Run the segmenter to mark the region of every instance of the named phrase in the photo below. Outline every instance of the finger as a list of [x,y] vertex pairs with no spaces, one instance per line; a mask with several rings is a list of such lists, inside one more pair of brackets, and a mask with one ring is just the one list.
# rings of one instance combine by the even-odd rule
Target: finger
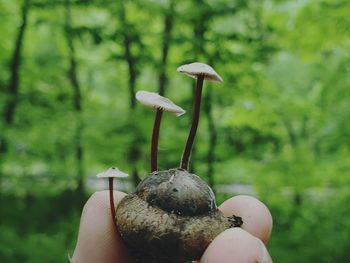
[[244,230],[240,228],[232,228],[225,231],[218,235],[208,247],[201,258],[200,263],[218,263],[216,262],[225,263],[272,263],[272,260],[267,251],[264,245],[261,240],[255,237]]
[[[71,262],[76,263],[97,263],[101,262],[108,263],[114,263],[119,262],[125,263],[132,262],[127,250],[113,224],[109,203],[109,191],[101,191],[93,194],[87,202],[84,207],[82,214],[77,244]],[[125,193],[114,191],[114,196],[115,204],[116,206],[125,195]]]
[[229,199],[224,202],[219,208],[226,216],[230,216],[234,215],[242,217],[243,223],[244,224],[240,227],[245,230],[254,236],[259,238],[265,244],[267,244],[271,234],[273,222],[271,214],[269,210],[262,202],[255,198],[250,196],[243,195],[239,195]]

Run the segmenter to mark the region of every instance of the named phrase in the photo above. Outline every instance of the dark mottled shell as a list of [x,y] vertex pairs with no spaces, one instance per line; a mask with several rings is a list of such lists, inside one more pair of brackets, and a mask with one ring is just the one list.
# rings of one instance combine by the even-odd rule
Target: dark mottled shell
[[199,259],[206,248],[215,237],[231,225],[229,221],[217,208],[214,195],[209,186],[197,176],[180,169],[173,169],[165,171],[155,172],[141,182],[137,188],[135,193],[127,195],[119,204],[116,212],[116,216],[118,229],[123,239],[139,262],[155,262],[159,263],[164,262],[182,262]]
[[213,191],[201,178],[182,169],[170,169],[170,170],[155,172],[143,180],[136,189],[136,194],[151,205],[156,206],[168,212],[173,212],[182,215],[199,215],[215,211],[217,208]]

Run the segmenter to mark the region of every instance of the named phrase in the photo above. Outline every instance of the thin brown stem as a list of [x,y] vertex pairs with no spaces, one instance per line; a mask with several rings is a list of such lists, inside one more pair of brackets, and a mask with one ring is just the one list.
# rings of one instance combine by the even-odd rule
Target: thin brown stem
[[157,168],[158,146],[159,136],[161,120],[163,111],[162,109],[157,109],[156,115],[154,123],[152,136],[151,151],[151,172],[157,171],[158,167]]
[[109,180],[109,195],[110,203],[111,215],[113,223],[113,224],[115,227],[115,229],[117,229],[116,220],[116,214],[114,201],[113,188],[113,177],[108,178]]
[[181,168],[187,170],[190,156],[196,133],[199,121],[200,112],[201,100],[204,75],[198,75],[197,80],[197,84],[195,94],[194,105],[191,130],[188,137],[184,152],[182,157],[181,164]]

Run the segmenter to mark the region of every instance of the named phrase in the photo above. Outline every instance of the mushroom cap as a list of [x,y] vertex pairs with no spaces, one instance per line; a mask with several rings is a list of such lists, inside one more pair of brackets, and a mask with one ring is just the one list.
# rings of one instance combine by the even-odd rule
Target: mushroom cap
[[107,170],[97,174],[96,177],[101,178],[108,178],[127,177],[128,175],[128,174],[121,171],[118,168],[112,167],[108,169]]
[[186,111],[172,102],[172,101],[156,93],[152,92],[142,91],[138,91],[136,94],[136,99],[144,105],[152,108],[164,110],[163,111],[171,112],[176,114],[176,116],[180,116],[184,114]]
[[196,79],[200,75],[204,75],[204,79],[211,81],[218,82],[222,82],[223,80],[219,74],[210,66],[206,64],[198,62],[193,62],[195,63],[186,64],[181,66],[177,68],[177,71],[185,74]]

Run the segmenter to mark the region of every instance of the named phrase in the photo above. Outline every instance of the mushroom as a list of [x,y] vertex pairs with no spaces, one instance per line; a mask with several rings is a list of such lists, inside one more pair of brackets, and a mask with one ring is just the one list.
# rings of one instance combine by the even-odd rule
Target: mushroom
[[156,109],[156,114],[153,129],[152,135],[151,152],[151,172],[157,171],[157,161],[158,149],[159,133],[161,120],[163,111],[171,112],[175,114],[176,116],[180,116],[184,114],[185,110],[175,104],[170,100],[156,93],[152,92],[142,91],[138,91],[136,94],[136,99],[144,105]]
[[182,65],[183,66],[178,67],[177,71],[185,74],[196,79],[197,79],[197,83],[195,93],[194,107],[192,119],[192,123],[190,131],[182,157],[180,168],[187,170],[188,168],[188,164],[193,144],[197,129],[199,120],[201,101],[202,90],[203,84],[204,79],[215,82],[221,82],[223,81],[219,74],[210,66],[204,63],[194,62],[194,63]]
[[117,227],[116,224],[115,220],[116,216],[114,201],[113,190],[113,179],[116,178],[121,178],[126,177],[129,175],[128,174],[121,171],[117,168],[116,167],[112,167],[108,169],[107,170],[97,174],[96,177],[99,178],[108,178],[109,182],[109,193],[110,205],[112,220],[114,222],[114,226]]

